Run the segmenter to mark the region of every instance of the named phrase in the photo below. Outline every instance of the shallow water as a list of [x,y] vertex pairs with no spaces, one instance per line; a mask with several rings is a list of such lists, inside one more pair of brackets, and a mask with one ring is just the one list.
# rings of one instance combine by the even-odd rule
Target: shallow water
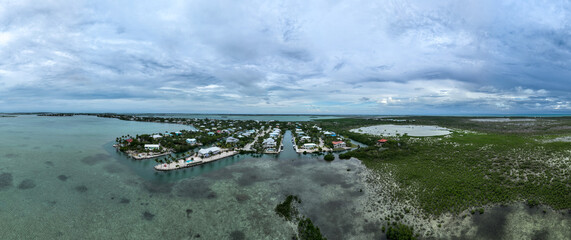
[[[153,160],[135,161],[116,151],[111,146],[116,136],[154,132],[173,131],[189,127],[181,125],[131,122],[85,116],[59,117],[20,116],[0,119],[0,131],[3,136],[0,141],[0,217],[3,221],[0,227],[4,239],[34,238],[87,239],[155,239],[159,238],[180,239],[198,238],[207,239],[289,239],[293,233],[292,228],[276,215],[273,209],[288,194],[297,194],[303,201],[301,212],[311,218],[332,239],[346,239],[350,236],[367,239],[371,233],[358,227],[364,220],[359,200],[363,194],[360,190],[363,167],[358,160],[326,162],[320,157],[293,153],[290,134],[285,135],[285,151],[278,156],[268,155],[258,158],[242,155],[179,171],[157,172],[152,169]],[[349,215],[354,221],[343,221]]]
[[406,133],[410,136],[422,137],[427,136],[438,136],[447,135],[451,133],[449,129],[437,126],[411,125],[401,125],[385,124],[365,127],[350,130],[353,132],[360,133],[365,133],[374,135],[385,136],[393,136],[402,135]]
[[531,122],[536,121],[536,119],[518,118],[514,119],[506,118],[479,118],[475,119],[470,119],[471,121],[480,122]]
[[[381,230],[383,214],[389,214],[395,203],[386,202],[371,188],[380,187],[366,183],[371,173],[356,159],[325,162],[322,156],[295,154],[291,144],[291,134],[287,133],[284,138],[285,151],[278,155],[266,155],[257,158],[247,155],[239,155],[196,167],[170,172],[157,172],[152,169],[155,163],[151,160],[133,160],[115,151],[112,145],[115,138],[120,135],[170,131],[191,128],[183,125],[134,122],[88,116],[57,117],[19,116],[15,118],[0,118],[0,225],[1,239],[291,239],[293,228],[275,214],[274,207],[289,194],[297,194],[302,200],[300,212],[312,219],[328,239],[385,239]],[[486,236],[502,235],[506,239],[524,239],[535,236],[556,239],[569,234],[571,214],[514,207],[507,209],[498,207],[486,210],[484,215],[444,221],[442,228],[437,228],[436,220],[429,222],[436,238],[490,239]]]
[[333,119],[342,118],[342,116],[336,116],[314,115],[246,115],[224,114],[136,114],[139,116],[155,117],[172,118],[195,118],[202,119],[206,118],[210,119],[231,120],[245,120],[274,121],[308,121],[320,119]]

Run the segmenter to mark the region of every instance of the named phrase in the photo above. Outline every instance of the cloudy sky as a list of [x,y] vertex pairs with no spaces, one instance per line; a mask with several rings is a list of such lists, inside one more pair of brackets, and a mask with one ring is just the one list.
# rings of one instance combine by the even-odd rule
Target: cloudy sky
[[525,1],[518,0],[434,1],[277,1],[199,1],[90,1],[70,0],[52,1],[0,0],[0,112],[52,111],[107,112],[260,113],[373,114],[468,114],[571,113],[571,2],[567,0]]

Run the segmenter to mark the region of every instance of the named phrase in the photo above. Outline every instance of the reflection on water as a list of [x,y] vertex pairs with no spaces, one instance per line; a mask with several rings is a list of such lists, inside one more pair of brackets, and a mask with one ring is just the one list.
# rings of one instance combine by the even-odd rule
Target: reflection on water
[[[152,132],[175,131],[187,127],[179,125],[131,122],[82,116],[60,118],[48,117],[20,116],[16,118],[0,118],[0,157],[0,229],[4,239],[36,238],[41,239],[272,239],[290,239],[294,230],[274,213],[274,208],[287,194],[297,194],[302,200],[301,213],[311,218],[329,239],[382,239],[383,235],[380,231],[383,222],[366,212],[381,211],[368,205],[365,179],[368,173],[358,160],[338,160],[331,162],[324,161],[322,156],[297,154],[293,151],[289,131],[284,138],[285,151],[278,155],[265,155],[258,157],[239,155],[196,167],[167,172],[153,171],[154,160],[133,160],[115,151],[111,143],[117,136]],[[531,215],[522,210],[514,210],[505,215],[494,215],[493,210],[463,226],[458,232],[468,229],[462,237],[475,239],[477,235],[496,234],[521,237],[510,230],[526,219],[535,219],[533,234],[540,236],[561,236],[567,232],[542,227],[537,222],[544,213],[540,211]],[[486,227],[495,220],[505,223],[504,230],[496,233]],[[552,222],[568,223],[569,217],[547,212]],[[479,227],[481,232],[469,230]]]

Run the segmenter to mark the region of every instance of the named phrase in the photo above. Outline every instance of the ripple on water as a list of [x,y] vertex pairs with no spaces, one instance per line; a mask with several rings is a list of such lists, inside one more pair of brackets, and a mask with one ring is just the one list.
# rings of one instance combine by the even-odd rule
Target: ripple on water
[[146,212],[143,212],[143,219],[147,220],[148,221],[154,220],[152,219],[156,216],[148,211],[144,211]]
[[30,179],[26,179],[24,180],[18,185],[18,189],[27,190],[25,189],[30,189],[36,187],[36,185],[34,181]]
[[511,211],[509,207],[500,206],[495,208],[491,211],[488,211],[483,214],[477,214],[473,215],[473,221],[477,226],[477,235],[485,238],[486,239],[494,239],[500,236],[504,236],[507,216]]
[[83,193],[87,191],[88,189],[86,186],[82,185],[78,186],[76,186],[75,189],[77,192]]
[[233,240],[242,240],[246,239],[245,234],[244,232],[237,230],[230,233],[230,239]]
[[0,175],[0,190],[3,190],[8,188],[12,186],[13,184],[13,177],[11,173],[3,173],[1,174]]
[[186,179],[179,182],[176,186],[176,195],[180,197],[195,198],[207,198],[211,199],[217,197],[217,194],[210,188],[211,182],[203,179]]
[[143,187],[147,192],[152,193],[162,193],[167,194],[172,192],[173,185],[175,184],[171,183],[166,183],[151,181],[146,181],[143,183]]
[[121,173],[125,171],[126,170],[124,166],[120,164],[116,163],[110,163],[112,164],[108,164],[103,167],[106,172],[114,174],[117,173]]
[[107,160],[111,159],[111,156],[107,154],[100,154],[102,153],[86,157],[81,160],[84,163],[91,166],[96,164],[100,162],[109,161]]

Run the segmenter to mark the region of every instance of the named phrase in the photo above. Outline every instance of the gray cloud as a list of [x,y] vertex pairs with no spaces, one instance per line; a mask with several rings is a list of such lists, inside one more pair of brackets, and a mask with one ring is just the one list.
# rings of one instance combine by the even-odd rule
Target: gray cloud
[[374,2],[368,1],[308,2],[294,1],[246,2],[218,1],[141,1],[136,4],[116,1],[16,1],[0,1],[0,111],[145,111],[256,113],[354,113],[403,114],[490,113],[568,113],[571,109],[571,24],[571,4],[565,0],[540,3],[523,1],[501,2],[491,1],[437,1],[419,2],[397,1]]

